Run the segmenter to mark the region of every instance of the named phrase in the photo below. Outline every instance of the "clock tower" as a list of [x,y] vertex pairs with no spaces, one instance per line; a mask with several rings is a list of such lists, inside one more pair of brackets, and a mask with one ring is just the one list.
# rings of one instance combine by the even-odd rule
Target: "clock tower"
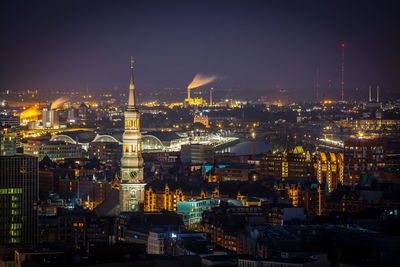
[[143,183],[143,171],[144,161],[141,152],[141,136],[139,124],[140,114],[137,108],[136,103],[134,82],[133,69],[133,56],[131,59],[131,73],[129,91],[129,98],[128,105],[124,114],[124,124],[123,145],[123,149],[121,161],[120,190],[120,212],[133,211],[139,211],[144,201],[144,191],[145,183]]

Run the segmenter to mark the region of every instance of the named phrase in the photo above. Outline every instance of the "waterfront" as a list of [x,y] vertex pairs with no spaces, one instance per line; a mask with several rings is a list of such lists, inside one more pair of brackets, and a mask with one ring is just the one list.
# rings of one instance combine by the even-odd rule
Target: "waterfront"
[[[216,151],[221,152],[232,152],[238,155],[250,155],[252,154],[252,150],[253,142],[246,139],[241,139],[240,142],[231,146],[225,147],[224,149],[218,150]],[[271,150],[271,146],[270,145],[263,141],[256,141],[256,154],[265,153],[269,152]]]

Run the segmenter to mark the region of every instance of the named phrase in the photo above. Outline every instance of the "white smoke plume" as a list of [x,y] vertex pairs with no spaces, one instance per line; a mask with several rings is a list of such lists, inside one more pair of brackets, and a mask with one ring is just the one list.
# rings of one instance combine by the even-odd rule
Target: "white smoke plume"
[[188,89],[192,89],[195,88],[208,84],[217,80],[221,79],[221,77],[217,75],[205,75],[198,73],[200,74],[196,74],[194,78],[190,84],[188,85]]
[[63,97],[62,97],[60,98],[59,98],[52,102],[51,107],[51,109],[56,109],[60,107],[66,102],[68,101],[68,99]]

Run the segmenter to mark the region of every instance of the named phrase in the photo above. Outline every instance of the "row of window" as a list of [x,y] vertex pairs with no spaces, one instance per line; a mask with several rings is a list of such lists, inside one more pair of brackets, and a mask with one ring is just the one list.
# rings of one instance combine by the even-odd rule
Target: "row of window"
[[22,188],[1,188],[0,190],[0,194],[21,194],[22,192]]
[[130,152],[136,152],[136,147],[137,149],[137,151],[140,152],[141,150],[141,144],[136,144],[138,145],[134,144],[132,145],[126,144],[125,147],[125,152],[129,153]]
[[131,120],[127,119],[125,121],[125,127],[128,128],[133,128],[137,129],[139,125],[139,119],[135,120]]

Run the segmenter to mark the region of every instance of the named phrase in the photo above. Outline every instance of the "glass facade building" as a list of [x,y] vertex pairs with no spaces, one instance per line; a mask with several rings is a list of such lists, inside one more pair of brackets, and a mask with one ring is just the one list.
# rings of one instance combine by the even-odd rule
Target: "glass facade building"
[[35,244],[37,240],[38,228],[38,213],[37,209],[38,193],[38,158],[31,156],[21,155],[15,156],[0,156],[0,246],[8,246],[22,244],[26,245]]

